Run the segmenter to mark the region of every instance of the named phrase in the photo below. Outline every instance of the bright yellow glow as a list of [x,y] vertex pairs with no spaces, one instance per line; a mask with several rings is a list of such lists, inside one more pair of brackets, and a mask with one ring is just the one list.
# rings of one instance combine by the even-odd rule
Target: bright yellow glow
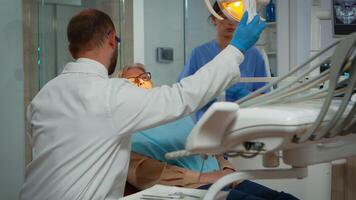
[[236,2],[235,1],[234,6],[237,7],[241,6],[241,2]]
[[128,78],[129,81],[134,85],[141,88],[146,89],[151,89],[153,88],[153,84],[152,84],[151,80],[146,81],[141,79],[142,78]]
[[243,0],[239,0],[233,1],[229,0],[231,1],[221,1],[220,0],[219,5],[221,9],[225,15],[228,15],[234,19],[238,21],[242,21],[241,20],[244,13],[244,4]]

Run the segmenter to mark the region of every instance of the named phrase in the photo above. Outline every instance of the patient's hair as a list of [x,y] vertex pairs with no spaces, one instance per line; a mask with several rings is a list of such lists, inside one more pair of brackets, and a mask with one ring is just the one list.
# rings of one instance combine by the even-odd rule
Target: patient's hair
[[117,76],[120,78],[125,78],[124,76],[126,72],[130,69],[135,68],[137,68],[143,71],[143,72],[147,72],[146,71],[143,64],[141,63],[134,63],[136,64],[129,65],[125,65],[124,68],[123,68],[119,71]]
[[115,27],[110,17],[105,13],[101,11],[94,9],[85,9],[72,17],[67,27],[67,36],[69,43],[69,49],[73,57],[76,59],[79,52],[84,51],[91,50],[102,45],[104,41],[105,37],[113,31],[115,31]]

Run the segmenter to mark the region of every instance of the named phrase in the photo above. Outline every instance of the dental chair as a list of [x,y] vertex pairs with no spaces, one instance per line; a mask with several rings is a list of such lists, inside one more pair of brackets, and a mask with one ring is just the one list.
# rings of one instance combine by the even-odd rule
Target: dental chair
[[[169,153],[165,156],[171,159],[191,155],[224,155],[230,157],[240,156],[248,159],[259,155],[263,155],[263,165],[269,168],[278,167],[280,157],[291,168],[285,169],[272,169],[241,171],[226,175],[213,184],[205,195],[204,199],[214,199],[217,193],[224,187],[236,181],[246,179],[269,179],[302,178],[307,176],[307,166],[321,163],[325,163],[356,155],[356,102],[355,98],[356,84],[356,32],[342,40],[336,42],[284,76],[275,80],[248,96],[234,103],[220,102],[213,104],[201,118],[187,138],[186,145],[184,150]],[[331,67],[315,76],[313,72],[325,64]],[[271,92],[263,95],[258,95],[272,88]]]

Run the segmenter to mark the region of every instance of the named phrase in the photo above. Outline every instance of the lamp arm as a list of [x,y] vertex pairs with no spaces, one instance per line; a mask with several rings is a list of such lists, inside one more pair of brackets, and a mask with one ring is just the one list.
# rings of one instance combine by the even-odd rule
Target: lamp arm
[[215,17],[220,20],[223,20],[223,18],[216,13],[213,9],[209,0],[205,0],[205,3],[210,13]]

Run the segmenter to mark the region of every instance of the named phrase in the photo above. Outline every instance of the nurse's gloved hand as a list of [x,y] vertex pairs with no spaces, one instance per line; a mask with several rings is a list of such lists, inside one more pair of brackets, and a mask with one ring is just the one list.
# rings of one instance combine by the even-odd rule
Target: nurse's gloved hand
[[241,21],[238,26],[230,43],[232,45],[239,49],[243,54],[245,54],[247,50],[251,48],[258,40],[262,32],[266,27],[266,23],[260,20],[260,16],[258,15],[257,14],[249,24],[247,24],[248,18],[248,12],[245,12]]

